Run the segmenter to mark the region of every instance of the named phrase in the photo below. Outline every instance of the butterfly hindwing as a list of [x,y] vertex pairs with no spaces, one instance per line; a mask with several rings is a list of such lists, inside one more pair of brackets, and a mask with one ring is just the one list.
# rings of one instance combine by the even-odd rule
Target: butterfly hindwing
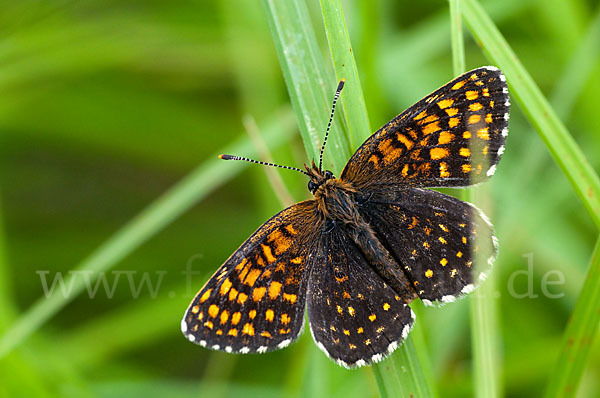
[[400,296],[378,276],[368,263],[364,256],[344,231],[336,228],[323,236],[319,258],[312,269],[309,281],[309,291],[307,299],[307,306],[311,332],[318,346],[331,358],[339,364],[346,367],[361,366],[379,361],[401,344],[408,334],[414,321],[414,315],[407,303],[409,299]]
[[305,201],[287,208],[262,225],[217,271],[199,292],[190,305],[182,322],[182,330],[188,339],[207,348],[239,353],[264,352],[285,347],[298,336],[303,326],[307,279],[310,267],[312,237],[307,232],[306,223],[318,227],[314,201]]
[[352,157],[340,177],[361,190],[373,185],[399,184],[403,186],[424,187],[461,187],[484,181],[493,174],[503,152],[507,133],[510,102],[505,78],[501,71],[494,67],[483,67],[471,71],[453,80],[406,110],[368,138]]
[[497,242],[491,225],[483,213],[473,205],[432,190],[410,188],[398,191],[386,190],[372,193],[368,202],[361,208],[361,212],[376,232],[382,242],[392,254],[412,284],[415,291],[425,304],[451,302],[463,294],[470,292],[487,274],[497,254]]

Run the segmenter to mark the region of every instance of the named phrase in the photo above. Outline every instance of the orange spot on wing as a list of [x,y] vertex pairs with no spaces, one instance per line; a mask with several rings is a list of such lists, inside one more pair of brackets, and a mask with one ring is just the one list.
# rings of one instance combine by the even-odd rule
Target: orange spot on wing
[[282,325],[288,325],[291,320],[291,319],[288,314],[285,313],[281,315],[281,321]]
[[427,116],[427,111],[423,111],[417,115],[413,120],[415,120],[416,121],[421,119]]
[[374,155],[371,155],[368,161],[375,164],[377,167],[379,160],[377,156],[373,154]]
[[232,285],[231,281],[227,278],[226,278],[221,285],[219,292],[222,296],[223,295],[227,294]]
[[469,124],[474,124],[478,123],[481,119],[481,116],[478,114],[474,114],[469,117]]
[[449,154],[449,150],[445,148],[441,148],[437,147],[439,148],[432,148],[430,151],[430,156],[432,160],[442,159],[448,156]]
[[403,167],[402,171],[401,172],[402,176],[405,177],[408,175],[408,164],[405,164]]
[[482,128],[477,131],[477,136],[482,139],[484,140],[488,140],[490,139],[489,134],[489,128],[487,127],[483,128]]
[[397,136],[398,141],[402,143],[406,146],[407,150],[409,150],[414,146],[414,142],[404,135],[400,133],[398,133]]
[[453,105],[454,101],[454,100],[449,98],[447,99],[441,100],[437,102],[437,104],[440,109],[444,109],[449,107]]
[[272,322],[274,318],[274,311],[270,309],[268,309],[265,314],[265,317],[267,321]]
[[291,294],[283,293],[283,299],[293,304],[297,301],[297,295],[293,294]]
[[260,275],[261,274],[261,270],[256,268],[252,268],[249,272],[244,282],[244,284],[248,285],[249,286],[253,286],[256,281]]
[[218,315],[219,311],[219,308],[215,305],[214,304],[210,306],[208,310],[208,314],[213,318],[214,318]]
[[255,333],[253,325],[251,323],[247,323],[243,326],[242,333],[244,334],[251,335],[249,336],[254,336]]
[[296,235],[298,232],[293,226],[292,224],[287,224],[285,228],[291,235]]
[[233,325],[237,325],[241,319],[241,314],[240,312],[236,312],[232,314],[231,322]]
[[469,110],[472,111],[477,111],[482,109],[483,107],[483,105],[481,103],[477,102],[469,105]]
[[268,240],[275,246],[275,250],[276,254],[280,254],[285,252],[290,247],[292,243],[291,239],[283,235],[283,233],[278,229],[270,233]]
[[267,245],[261,244],[262,249],[265,256],[265,257],[269,263],[273,263],[277,259],[273,256],[271,248]]
[[460,148],[459,152],[460,156],[467,157],[471,156],[470,155],[470,149],[468,148]]
[[227,321],[229,317],[229,314],[227,310],[223,310],[221,313],[220,318],[221,324],[225,324]]
[[466,91],[465,95],[468,100],[473,100],[477,99],[479,95],[477,91],[468,90],[470,91]]
[[248,297],[248,295],[240,292],[237,297],[237,303],[240,303],[238,304],[243,305],[247,299]]
[[266,292],[266,287],[258,287],[260,288],[255,288],[252,293],[252,295],[253,301],[257,302],[261,301],[264,296]]
[[236,298],[238,294],[238,292],[235,288],[231,288],[229,291],[229,299],[230,301],[234,301]]
[[439,122],[434,122],[426,125],[422,128],[422,131],[424,135],[427,135],[440,130],[442,129],[439,126]]
[[442,178],[446,178],[450,176],[450,174],[448,171],[448,167],[447,163],[443,162],[441,162],[439,166],[440,173],[440,177]]
[[212,289],[207,289],[202,295],[199,300],[200,303],[203,303],[209,298],[212,291]]
[[438,140],[438,144],[441,145],[449,143],[453,140],[454,136],[454,135],[446,131],[441,131]]
[[269,297],[273,300],[277,298],[281,290],[282,286],[282,284],[278,282],[274,281],[272,281],[269,287],[269,292],[268,290]]
[[446,112],[448,116],[455,116],[460,111],[456,108],[449,108],[444,111]]
[[448,124],[450,128],[454,128],[455,127],[460,123],[460,119],[458,118],[453,117],[448,120]]
[[419,122],[420,126],[421,125],[427,124],[438,120],[440,119],[435,115],[431,115],[426,118],[420,121]]
[[458,81],[450,88],[453,90],[457,90],[463,87],[465,83],[465,81]]

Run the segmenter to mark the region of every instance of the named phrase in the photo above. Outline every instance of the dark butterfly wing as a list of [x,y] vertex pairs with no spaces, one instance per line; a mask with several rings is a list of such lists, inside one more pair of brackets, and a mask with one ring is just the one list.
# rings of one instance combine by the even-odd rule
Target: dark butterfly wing
[[[497,254],[497,241],[492,227],[485,215],[473,205],[432,190],[408,188],[404,190],[371,192],[369,200],[359,209],[361,213],[372,227],[383,244],[392,254],[424,303],[429,306],[434,302],[451,302],[461,295],[471,292],[479,282],[485,278]],[[474,256],[488,261],[478,261],[475,268]]]
[[453,80],[406,110],[376,132],[362,145],[352,157],[341,174],[341,179],[351,182],[359,190],[375,185],[397,185],[419,187],[455,187],[466,186],[483,181],[493,174],[503,152],[507,133],[510,103],[505,77],[499,69],[489,66],[473,70]]
[[311,332],[318,347],[340,365],[347,367],[361,366],[380,361],[397,348],[410,332],[414,319],[414,315],[407,303],[411,298],[401,297],[374,272],[361,252],[347,235],[337,227],[330,232],[322,235],[318,257],[323,259],[315,263],[310,275],[307,303],[308,314]]
[[217,271],[199,292],[190,305],[182,321],[182,331],[190,341],[212,349],[238,353],[264,352],[285,347],[299,336],[304,320],[306,288],[312,256],[312,231],[321,224],[316,215],[316,202],[311,200],[299,203],[288,208],[273,217],[259,228]]

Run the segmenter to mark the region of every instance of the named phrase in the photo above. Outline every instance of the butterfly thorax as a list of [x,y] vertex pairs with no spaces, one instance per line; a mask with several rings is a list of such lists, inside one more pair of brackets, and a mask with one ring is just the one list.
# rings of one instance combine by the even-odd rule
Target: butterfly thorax
[[317,203],[317,207],[322,218],[326,219],[346,225],[357,225],[360,221],[360,217],[354,203],[355,202],[353,197],[356,191],[351,184],[335,177],[332,172],[328,170],[324,171],[320,170],[313,162],[312,167],[305,165],[310,177],[308,188],[314,196]]

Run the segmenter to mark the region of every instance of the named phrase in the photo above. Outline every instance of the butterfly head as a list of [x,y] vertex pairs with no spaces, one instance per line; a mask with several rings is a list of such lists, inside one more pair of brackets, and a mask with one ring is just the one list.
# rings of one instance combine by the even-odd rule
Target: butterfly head
[[325,185],[327,181],[336,179],[334,175],[331,171],[327,170],[324,171],[317,167],[313,160],[312,167],[305,165],[305,168],[310,179],[308,183],[308,189],[314,196],[320,188]]

